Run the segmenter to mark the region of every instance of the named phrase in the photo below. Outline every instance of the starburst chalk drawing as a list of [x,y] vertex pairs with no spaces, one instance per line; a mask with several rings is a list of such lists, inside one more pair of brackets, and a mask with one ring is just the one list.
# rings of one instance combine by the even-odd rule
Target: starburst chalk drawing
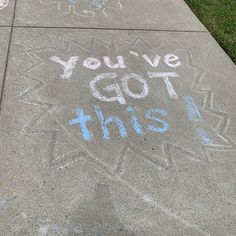
[[[63,49],[58,50],[53,48],[33,49],[28,49],[27,54],[37,63],[30,66],[26,71],[31,71],[41,66],[44,73],[44,80],[37,80],[37,86],[24,92],[20,95],[20,100],[29,103],[43,107],[42,111],[27,124],[24,130],[30,132],[36,128],[50,133],[54,143],[51,159],[56,162],[67,159],[73,159],[77,149],[82,153],[88,152],[95,159],[109,172],[115,172],[118,167],[124,148],[129,147],[139,153],[143,153],[144,158],[156,166],[162,168],[171,168],[172,150],[176,149],[191,160],[208,162],[206,150],[227,150],[233,148],[233,143],[224,135],[229,124],[229,114],[213,109],[213,94],[210,90],[198,89],[197,82],[205,72],[191,65],[191,53],[173,49],[165,43],[155,48],[150,46],[143,40],[138,38],[130,42],[113,42],[112,46],[95,39],[91,39],[90,45],[86,46],[80,43],[64,37],[63,42]],[[99,130],[101,119],[107,115],[103,109],[113,111],[112,115],[121,115],[131,119],[129,124],[120,125],[120,135],[109,133],[104,127]],[[99,52],[104,55],[104,60],[108,68],[104,71],[100,70],[102,62],[93,56],[93,52]],[[141,93],[136,93],[129,85],[134,80],[146,89]],[[94,91],[94,80],[98,81],[103,78],[106,86],[98,91]],[[107,98],[98,94],[104,93],[111,96],[116,91],[120,98]],[[91,128],[82,127],[80,119],[86,119]],[[148,125],[148,120],[153,120],[159,122],[159,127]],[[68,151],[61,156],[61,146]],[[112,65],[111,60],[118,60],[120,64]],[[110,84],[106,84],[109,79],[114,82]],[[109,149],[112,144],[115,148],[113,150]],[[147,83],[143,78],[149,78]],[[176,120],[182,120],[176,125]],[[84,130],[81,135],[80,127]],[[176,52],[172,54],[167,53],[171,51]],[[180,59],[176,59],[178,52]],[[59,72],[64,68],[64,73]],[[120,54],[118,48],[122,48]],[[115,83],[121,80],[121,84]],[[62,144],[54,144],[62,141]],[[115,50],[117,55],[113,56]],[[59,96],[58,91],[62,91]],[[48,127],[46,131],[44,127]],[[71,154],[71,158],[67,156]]]
[[[21,132],[33,135],[45,135],[50,140],[49,165],[51,169],[58,170],[87,161],[97,173],[107,177],[113,183],[118,183],[135,193],[146,203],[153,206],[173,219],[203,235],[212,235],[193,219],[189,219],[158,200],[162,197],[169,200],[168,189],[177,195],[179,189],[176,185],[175,175],[180,179],[181,172],[177,171],[176,166],[180,157],[188,171],[184,171],[184,177],[189,171],[187,167],[208,169],[211,165],[208,155],[208,151],[225,151],[234,149],[235,145],[226,135],[230,122],[230,115],[215,106],[213,91],[200,87],[199,82],[206,78],[205,71],[193,65],[191,51],[179,50],[174,49],[165,42],[161,43],[157,46],[150,45],[142,38],[134,36],[122,41],[117,37],[112,37],[111,41],[106,42],[92,37],[83,43],[64,36],[60,38],[53,38],[51,46],[34,47],[25,49],[26,61],[30,62],[26,66],[18,65],[23,79],[33,85],[19,94],[19,101],[39,109],[29,120]],[[158,181],[162,190],[158,189],[158,197],[144,193],[142,189],[141,183],[125,178],[125,173],[129,170],[128,166],[133,157],[138,164],[151,166],[155,174],[161,177]],[[120,125],[123,121],[128,135],[120,135],[116,129],[109,129],[110,135],[109,139],[104,139],[104,130],[99,122],[102,115]],[[81,128],[85,121],[89,121],[90,140],[82,137]],[[191,197],[187,192],[178,201],[190,201]],[[96,88],[102,97],[93,90],[94,81],[99,82]],[[200,177],[194,170],[189,175],[196,174]],[[184,179],[184,183],[188,184],[188,179]],[[173,125],[177,120],[180,125]],[[119,95],[114,100],[114,94]],[[151,179],[151,184],[157,183]],[[216,202],[222,208],[222,203]],[[106,78],[107,72],[111,76]],[[217,195],[213,191],[215,200]],[[100,84],[102,78],[106,79]]]

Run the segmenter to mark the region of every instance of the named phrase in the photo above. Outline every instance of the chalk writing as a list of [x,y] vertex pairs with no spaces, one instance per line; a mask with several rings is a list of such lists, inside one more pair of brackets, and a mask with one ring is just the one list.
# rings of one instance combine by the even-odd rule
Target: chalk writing
[[85,61],[84,59],[83,66],[89,69],[94,70],[98,69],[101,65],[101,63],[98,59],[94,58],[87,58]]
[[124,124],[121,119],[117,116],[110,116],[105,118],[105,117],[102,111],[99,106],[95,106],[95,109],[96,113],[101,125],[103,133],[103,138],[105,139],[109,139],[110,137],[110,133],[108,127],[109,124],[113,123],[118,127],[120,135],[123,138],[128,136],[128,133],[124,125]]
[[[168,114],[165,110],[158,108],[151,109],[145,112],[144,116],[147,120],[151,120],[160,125],[149,124],[146,128],[141,125],[135,111],[133,107],[130,106],[125,110],[132,115],[130,117],[130,122],[134,131],[135,131],[138,136],[145,134],[143,130],[156,133],[163,133],[168,131],[169,127],[169,123],[166,121],[159,118],[159,116],[164,117],[168,115]],[[122,119],[118,116],[111,115],[105,116],[100,106],[94,105],[94,109],[97,117],[98,122],[101,128],[103,134],[103,138],[106,140],[110,139],[110,135],[109,126],[113,124],[118,128],[120,137],[124,138],[128,137],[128,131]],[[94,135],[90,131],[87,124],[89,121],[94,122],[91,115],[85,115],[83,108],[76,108],[76,118],[69,121],[69,125],[73,126],[79,124],[80,126],[83,138],[86,141],[90,141]]]
[[169,128],[169,126],[168,122],[162,120],[158,118],[154,115],[155,113],[159,114],[163,116],[167,116],[168,114],[167,112],[161,109],[157,108],[158,109],[152,109],[148,111],[147,112],[145,115],[146,118],[149,119],[157,121],[159,123],[161,123],[162,127],[158,127],[151,125],[147,128],[148,130],[158,133],[162,133],[166,132]]
[[130,114],[131,124],[133,128],[137,134],[138,135],[140,136],[143,135],[143,129],[136,114],[135,115],[135,111],[133,107],[129,106],[128,108],[127,106],[127,110]]
[[146,60],[144,61],[147,61],[152,67],[157,68],[159,64],[161,57],[157,55],[155,56],[154,61],[151,61],[149,57],[146,55],[141,56]]
[[[193,98],[194,97],[189,96],[185,96],[184,99],[188,116],[189,120],[198,124],[200,126],[203,120],[203,119],[202,115],[198,107]],[[206,131],[205,130],[205,129],[198,127],[196,130],[198,136],[203,144],[208,145],[213,144],[213,139],[210,133]]]
[[[107,15],[106,10],[111,8],[121,10],[123,7],[120,1],[120,0],[111,1],[109,0],[58,0],[39,0],[43,5],[48,6],[56,5],[58,10],[62,11],[65,15],[73,14],[80,17],[93,17],[100,12],[106,17],[107,17]],[[7,0],[0,0],[3,1],[9,1]]]
[[72,72],[79,58],[80,57],[74,56],[76,57],[70,57],[70,59],[66,62],[55,56],[51,58],[51,60],[56,62],[63,66],[64,73],[60,75],[62,79],[70,79],[70,78],[72,74]]
[[[128,96],[132,97],[136,99],[141,99],[147,97],[149,93],[149,87],[146,80],[139,75],[132,73],[133,74],[126,75],[121,79],[124,90]],[[131,92],[131,91],[128,85],[128,81],[132,79],[137,81],[141,84],[142,88],[142,92],[139,94]]]
[[[170,99],[176,100],[180,99],[175,87],[173,84],[172,80],[180,77],[176,72],[170,71],[162,72],[158,71],[149,72],[148,70],[145,77],[135,73],[124,74],[121,78],[117,72],[110,72],[99,74],[89,82],[91,94],[93,96],[100,101],[105,102],[117,102],[121,105],[127,105],[127,96],[133,99],[143,99],[149,96],[150,90],[150,86],[148,80],[161,80],[164,84],[168,95]],[[108,56],[103,56],[102,59],[91,57],[83,59],[78,55],[69,57],[68,61],[65,61],[56,56],[49,58],[63,68],[63,74],[60,75],[61,79],[71,79],[74,70],[77,66],[81,66],[88,70],[98,70],[104,65],[109,70],[117,70],[127,69],[125,56],[119,55],[112,58]],[[151,109],[145,112],[144,116],[147,120],[151,120],[156,122],[160,125],[158,126],[151,124],[145,128],[141,124],[135,110],[132,106],[127,106],[126,110],[130,118],[130,125],[138,136],[143,135],[146,131],[157,133],[164,133],[169,130],[169,123],[158,116],[164,117],[169,115],[164,109],[156,108]],[[106,117],[101,107],[94,104],[94,110],[105,140],[110,139],[110,132],[108,127],[113,124],[118,128],[120,137],[125,138],[129,136],[128,131],[126,126],[119,116],[110,115]],[[143,59],[143,62],[150,68],[157,69],[164,65],[170,69],[175,69],[181,66],[182,64],[179,57],[175,54],[171,53],[161,56],[157,54],[153,57],[144,54],[140,57],[139,54],[133,51],[129,51],[129,54]],[[94,122],[94,118],[89,114],[85,114],[83,106],[76,109],[76,118],[69,121],[69,125],[72,126],[79,125],[81,130],[82,136],[85,141],[90,141],[94,136],[88,127],[88,122]],[[202,121],[202,115],[197,105],[191,96],[185,96],[183,99],[185,103],[188,119],[192,122]],[[196,131],[200,139],[203,144],[209,144],[213,142],[210,135],[203,129],[199,127]],[[131,85],[131,82],[136,84],[135,91]],[[106,94],[111,92],[112,96]],[[78,62],[82,59],[80,65]],[[136,91],[138,87],[139,92]],[[106,85],[104,86],[104,81]]]
[[117,56],[117,58],[118,62],[115,64],[112,63],[110,58],[106,56],[103,57],[105,63],[109,68],[113,69],[122,68],[122,69],[126,68],[126,65],[125,65],[123,56]]
[[[127,69],[127,62],[125,57],[121,55],[110,57],[105,55],[99,58],[91,57],[83,58],[78,55],[71,56],[66,62],[57,56],[50,57],[50,60],[56,63],[62,68],[63,72],[59,77],[64,80],[75,79],[73,76],[75,68],[81,67],[87,70],[96,71],[104,67],[113,72],[99,73],[88,82],[90,89],[91,95],[102,102],[115,102],[121,105],[127,105],[128,98],[137,99],[141,100],[147,98],[150,93],[150,89],[157,89],[150,85],[151,81],[155,81],[162,82],[170,99],[173,100],[179,100],[179,96],[174,81],[181,79],[176,70],[178,67],[182,66],[182,62],[176,54],[172,53],[161,55],[155,54],[153,57],[146,54],[141,55],[133,51],[129,51],[128,53],[143,62],[149,69],[154,71],[147,71],[144,76],[133,72],[119,75],[118,71]],[[105,115],[101,106],[93,105],[96,120],[92,114],[85,114],[84,107],[78,107],[75,112],[76,117],[68,122],[70,126],[74,126],[79,125],[83,140],[90,141],[95,138],[89,127],[91,123],[97,122],[99,124],[104,140],[109,140],[111,136],[109,128],[113,126],[117,127],[120,138],[127,138],[130,132],[127,126],[120,116],[116,115]],[[130,120],[129,123],[136,135],[141,136],[148,132],[161,134],[167,132],[170,127],[169,122],[163,118],[168,116],[168,112],[161,108],[153,108],[146,111],[141,118],[138,116],[134,107],[129,105],[125,107],[126,113]],[[203,120],[202,115],[192,96],[184,96],[183,100],[185,104],[188,119],[192,122],[199,122]],[[200,123],[195,130],[203,145],[212,144],[213,140],[210,134],[203,129]],[[150,124],[142,125],[139,118],[157,123],[159,125]],[[163,66],[170,71],[156,71],[156,69],[163,68]]]
[[203,144],[210,145],[208,144],[213,144],[213,139],[209,132],[208,132],[201,128],[199,128],[198,127],[197,132],[200,138],[203,143]]
[[178,99],[178,96],[171,82],[170,82],[169,78],[174,78],[179,76],[177,74],[173,72],[169,72],[168,74],[168,72],[162,73],[151,72],[149,73],[148,74],[151,79],[158,78],[163,78],[164,80],[164,82],[166,86],[166,88],[171,99]]
[[0,10],[4,9],[9,3],[9,0],[0,0]]
[[200,112],[198,107],[194,101],[192,97],[188,96],[184,98],[185,104],[186,104],[186,108],[189,120],[194,121],[200,121],[202,120],[202,116]]
[[87,0],[87,1],[89,5],[89,7],[94,8],[92,9],[98,10],[103,7],[108,0]]
[[[117,101],[121,104],[127,104],[123,94],[122,89],[129,96],[136,99],[141,99],[147,97],[149,93],[149,87],[147,81],[140,75],[133,73],[126,75],[121,78],[122,83],[122,87],[117,83],[112,84],[102,89],[107,92],[114,91],[117,96],[109,98],[103,95],[98,90],[96,86],[98,82],[103,80],[110,79],[115,80],[119,75],[115,73],[104,73],[96,76],[96,78],[90,82],[90,86],[91,90],[93,96],[102,101],[111,102]],[[179,77],[176,72],[148,72],[147,75],[152,79],[158,78],[162,78],[165,84],[168,93],[171,99],[178,99],[178,96],[169,78]],[[66,62],[62,60],[56,56],[52,56],[51,60],[60,64],[63,68],[64,73],[61,76],[62,79],[69,79],[71,76],[79,58],[79,56],[73,56]],[[110,69],[125,69],[126,67],[125,60],[123,56],[120,55],[116,57],[117,62],[114,62],[111,58],[107,56],[103,56],[103,61],[105,66]],[[174,54],[168,54],[163,57],[163,63],[167,66],[171,68],[176,68],[182,65],[181,64],[179,57]],[[90,57],[83,60],[82,65],[87,69],[91,70],[95,70],[99,69],[102,65],[102,61],[97,58]],[[142,57],[147,64],[152,67],[157,68],[160,64],[162,57],[156,54],[153,61],[148,56],[144,54]],[[128,84],[129,80],[137,80],[142,87],[142,92],[138,94],[131,91]]]
[[[112,69],[124,69],[127,67],[125,62],[125,58],[121,55],[120,55],[115,58],[112,58],[108,56],[104,56],[103,55],[102,60],[97,58],[91,57],[83,59],[82,66],[88,69],[92,70],[96,70],[100,68],[101,68],[103,62],[107,68]],[[165,65],[171,69],[181,66],[181,63],[178,57],[174,54],[168,54],[162,57],[158,55],[155,55],[153,62],[147,55],[143,54],[142,57],[147,65],[152,67],[155,68],[159,68],[161,61],[163,65]],[[63,60],[56,56],[51,57],[51,60],[57,62],[57,63],[62,65],[64,70],[68,71],[71,73],[74,69],[76,65],[79,58],[80,58],[79,55],[73,55],[75,56],[71,56],[67,62]],[[162,74],[156,74],[160,77],[177,77],[176,73],[174,72],[168,72],[170,73]],[[135,52],[128,52],[134,55],[139,55]],[[174,62],[175,60],[175,64],[174,64],[170,62]]]
[[[50,59],[56,51],[48,52],[41,60],[47,59],[46,63],[42,63],[37,67],[39,71],[43,69],[47,72],[46,83],[41,83],[33,89],[31,88],[21,94],[22,101],[42,106],[46,103],[57,106],[48,112],[44,105],[42,113],[27,124],[25,130],[29,133],[41,132],[50,134],[51,140],[53,144],[50,158],[51,162],[50,166],[54,168],[62,168],[69,165],[74,165],[76,160],[85,160],[92,164],[99,173],[103,173],[121,182],[126,179],[125,186],[136,192],[133,182],[126,178],[127,168],[131,157],[137,158],[140,153],[141,160],[159,170],[164,168],[170,170],[170,175],[175,168],[175,157],[181,156],[181,163],[183,163],[182,157],[186,157],[189,161],[195,160],[203,163],[207,158],[201,150],[205,150],[202,145],[213,147],[219,144],[220,134],[214,145],[215,130],[211,126],[215,117],[223,119],[226,113],[214,112],[212,99],[207,89],[207,97],[203,96],[204,90],[197,94],[190,85],[200,77],[193,77],[197,74],[190,61],[185,61],[186,55],[181,55],[181,60],[174,56],[165,57],[166,48],[145,51],[141,49],[136,52],[132,46],[128,47],[126,55],[124,50],[119,51],[116,47],[113,51],[105,49],[103,53],[93,55],[94,49],[94,43],[90,50],[82,53],[82,49],[71,48],[63,53],[64,48],[57,51],[64,56],[55,55],[67,64],[71,56],[76,56],[76,51],[80,55],[69,79],[64,79],[61,75],[64,71],[64,65]],[[137,193],[146,202],[156,207],[173,218],[197,230],[203,234],[208,234],[197,226],[190,223],[173,213],[170,209],[160,206],[150,194]],[[90,81],[94,81],[99,74],[111,74],[106,79],[97,81],[94,87],[104,98],[118,97],[124,104],[117,99],[113,101],[102,101],[92,94]],[[110,65],[116,65],[119,61],[114,55],[117,49],[117,55],[123,54],[123,63],[127,68],[112,68],[104,62],[103,54],[110,58]],[[97,68],[93,69],[82,65],[85,60],[94,56],[98,58]],[[148,85],[148,96],[138,99],[130,96],[142,93]],[[130,78],[124,86],[122,78],[132,74],[137,75],[141,80]],[[229,122],[221,122],[220,130],[226,130]],[[80,227],[75,227],[73,233],[81,233]],[[43,101],[33,100],[37,92],[37,99],[41,97]],[[50,113],[51,124],[49,119],[44,120],[44,116],[48,118],[47,113]],[[188,115],[189,110],[195,110],[194,115]],[[193,138],[194,133],[198,135],[199,139]],[[48,122],[45,132],[45,124],[42,120]],[[185,101],[186,96],[192,97]],[[99,44],[99,52],[101,52],[101,45]],[[199,106],[205,102],[206,106]],[[225,135],[221,140],[226,140]],[[147,55],[146,59],[141,55]],[[55,122],[59,127],[55,128]],[[106,90],[107,85],[111,87]],[[212,118],[204,120],[205,117]],[[132,170],[135,166],[131,164]],[[69,149],[69,153],[65,152]]]
[[[98,82],[107,79],[111,79],[115,80],[118,76],[118,74],[114,73],[105,73],[99,75],[93,80],[90,83],[91,92],[93,96],[102,101],[110,102],[114,102],[116,101],[120,103],[121,104],[126,104],[126,101],[123,94],[122,90],[130,97],[134,98],[135,99],[141,99],[147,97],[149,94],[149,86],[147,81],[141,76],[137,74],[133,73],[126,75],[125,76],[121,78],[122,83],[122,87],[117,83],[112,84],[102,89],[105,91],[110,92],[115,91],[115,92],[117,96],[109,98],[101,94],[98,90],[96,86]],[[151,79],[156,78],[163,78],[166,86],[167,91],[171,99],[178,99],[178,96],[174,88],[169,79],[171,77],[177,77],[179,76],[175,73],[170,72],[164,73],[153,73],[152,72],[148,73],[148,75]],[[131,80],[136,80],[141,85],[142,89],[142,90],[139,94],[137,93],[132,92],[130,88],[129,87],[128,82]]]
[[84,114],[84,110],[81,108],[77,108],[76,111],[76,118],[70,121],[69,122],[70,125],[73,125],[80,124],[81,130],[83,137],[83,139],[87,141],[91,140],[92,136],[92,135],[88,129],[87,124],[87,122],[92,120],[91,116],[90,115],[86,115]]
[[119,84],[115,83],[104,88],[102,88],[106,91],[115,91],[117,95],[117,96],[109,98],[106,98],[108,97],[102,95],[97,89],[96,85],[98,82],[107,78],[113,79],[114,80],[117,76],[117,74],[113,73],[105,73],[97,76],[94,80],[90,82],[90,86],[92,95],[100,100],[100,101],[113,102],[117,101],[118,102],[121,104],[126,104],[126,100],[125,100],[120,87]]

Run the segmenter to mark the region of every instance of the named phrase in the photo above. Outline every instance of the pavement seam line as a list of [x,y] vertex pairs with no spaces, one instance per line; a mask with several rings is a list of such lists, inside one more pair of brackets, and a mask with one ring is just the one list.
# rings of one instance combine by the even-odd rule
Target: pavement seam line
[[146,28],[148,29],[142,28],[118,28],[100,27],[75,27],[71,26],[66,27],[60,26],[40,26],[22,25],[15,25],[14,28],[20,28],[39,29],[59,29],[84,30],[102,30],[121,31],[131,31],[156,32],[169,32],[192,33],[208,33],[208,31],[206,30],[199,30],[201,31],[193,30],[194,31],[188,30],[174,30],[168,29],[170,30],[160,29],[156,29]]
[[15,0],[14,5],[12,18],[12,22],[10,28],[11,26],[9,37],[7,53],[5,67],[4,71],[3,80],[0,93],[0,112],[1,114],[2,107],[2,103],[4,95],[4,91],[6,80],[7,73],[9,60],[10,52],[11,48],[12,38],[14,27],[15,16],[16,14],[17,0]]

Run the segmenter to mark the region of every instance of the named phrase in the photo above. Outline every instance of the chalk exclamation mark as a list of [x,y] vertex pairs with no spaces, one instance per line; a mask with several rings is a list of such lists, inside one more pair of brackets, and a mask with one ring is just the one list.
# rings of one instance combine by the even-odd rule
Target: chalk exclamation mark
[[[195,122],[202,122],[203,118],[201,113],[198,107],[193,98],[194,97],[188,96],[187,95],[184,99],[185,104],[188,117],[190,121]],[[213,139],[209,132],[202,128],[197,128],[196,130],[197,134],[200,139],[202,143],[203,144],[208,145],[213,144]]]

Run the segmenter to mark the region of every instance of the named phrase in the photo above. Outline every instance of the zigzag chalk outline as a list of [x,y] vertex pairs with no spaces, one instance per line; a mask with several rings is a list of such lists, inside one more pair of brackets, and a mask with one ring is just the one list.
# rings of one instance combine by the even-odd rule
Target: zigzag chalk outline
[[[95,170],[106,176],[113,181],[118,181],[134,192],[143,200],[159,209],[172,218],[181,222],[188,227],[190,227],[204,235],[210,235],[209,233],[203,230],[197,225],[191,223],[176,214],[171,210],[158,204],[151,196],[148,196],[138,191],[132,186],[124,180],[120,178],[120,176],[123,170],[124,159],[126,152],[130,149],[135,151],[135,147],[127,145],[123,149],[121,157],[118,161],[116,169],[112,171],[93,155],[85,150],[73,150],[72,152],[56,158],[53,155],[51,161],[52,166],[58,165],[59,169],[63,167],[60,160],[64,160],[72,153],[76,156],[79,152],[81,157],[87,159],[98,166]],[[28,76],[22,75],[22,78],[36,82],[36,85],[22,92],[19,97],[19,101],[40,107],[40,112],[24,127],[23,132],[29,133],[31,134],[40,133],[48,135],[52,143],[52,148],[55,143],[59,130],[52,130],[34,129],[46,116],[50,115],[50,111],[57,109],[55,105],[48,103],[43,103],[38,100],[33,98],[29,99],[28,96],[38,93],[42,89],[47,85],[42,81]],[[228,114],[220,111],[216,111],[213,107],[213,92],[210,90],[200,89],[196,87],[203,73],[199,73],[200,69],[191,65],[191,61],[189,66],[193,68],[198,72],[195,78],[194,86],[192,87],[193,91],[201,93],[205,95],[205,103],[204,110],[215,116],[219,117],[221,120],[217,128],[220,132],[220,134],[225,140],[229,141],[224,135],[227,130],[229,124],[230,118]],[[192,157],[196,161],[202,161],[202,159],[197,158],[193,153],[189,153],[182,149],[171,144],[163,144],[163,148],[165,151],[167,161],[163,166],[163,163],[154,163],[152,159],[144,158],[145,161],[149,161],[156,167],[160,169],[171,169],[173,160],[171,148],[177,148],[185,156]],[[25,72],[27,73],[33,70],[44,62],[33,53],[34,49],[28,50],[28,55],[32,58],[34,62]],[[92,39],[90,45],[91,49],[96,42],[101,43],[95,39]],[[64,42],[65,49],[72,43],[72,41],[68,39],[70,43]],[[71,162],[65,164],[64,166],[70,165],[70,164],[77,160],[71,160]],[[44,48],[40,49],[36,49],[36,51],[41,51],[46,49]],[[233,145],[227,149],[231,149],[235,146]],[[111,47],[106,45],[107,49]],[[147,154],[140,153],[146,156]],[[215,147],[213,147],[214,151]]]
[[[203,109],[211,114],[220,118],[220,121],[217,130],[218,135],[225,141],[231,145],[223,146],[205,145],[202,149],[221,150],[229,150],[235,148],[235,146],[231,140],[224,135],[227,130],[229,124],[230,118],[227,112],[216,111],[213,107],[213,93],[211,90],[201,89],[197,87],[198,83],[204,75],[203,70],[193,65],[192,64],[192,55],[190,50],[187,62],[190,68],[194,69],[195,73],[195,78],[191,89],[195,92],[204,94],[205,98],[205,104]],[[150,158],[150,154],[140,150],[136,147],[128,144],[128,147],[141,153],[147,161],[151,162],[155,167],[168,169],[172,167],[172,163],[173,159],[172,154],[173,154],[172,150],[176,148],[180,152],[185,156],[192,160],[199,161],[208,162],[208,158],[206,153],[204,150],[205,156],[203,157],[199,157],[192,153],[174,145],[166,143],[168,144],[161,144],[165,154],[165,162],[164,162]],[[33,81],[38,83],[35,86],[21,93],[19,101],[42,107],[44,107],[44,109],[40,114],[35,116],[41,117],[42,113],[46,117],[50,112],[51,110],[56,109],[55,105],[48,103],[42,103],[37,99],[33,99],[29,100],[27,96],[38,93],[42,89],[46,86],[46,83],[41,80],[36,79],[22,75],[26,80],[26,78]],[[89,46],[83,45],[79,42],[72,40],[65,35],[63,38],[63,49],[66,50],[74,44],[79,47],[86,51],[90,51],[95,49],[97,44],[101,45],[105,47],[109,50],[112,50],[113,42],[109,45],[96,39],[91,36]],[[49,47],[43,47],[41,48],[32,49],[27,49],[26,52],[29,57],[31,57],[33,62],[31,66],[24,71],[23,70],[23,74],[28,73],[43,64],[43,60],[37,56],[37,52],[46,51],[50,51],[55,50],[55,48]],[[35,126],[40,123],[41,119],[35,119],[34,117],[33,122],[29,122],[23,130],[26,132],[31,133]],[[150,48],[153,48],[145,42],[142,38],[137,37],[132,41],[130,45],[135,48],[138,43],[142,43]],[[52,133],[50,136],[56,138],[59,131],[44,131],[41,133],[47,134]],[[59,157],[52,156],[50,160],[59,160]],[[121,165],[117,163],[117,167],[114,172],[115,174]],[[118,40],[118,42],[126,45],[129,43]],[[108,171],[108,166],[104,167]],[[38,133],[43,130],[37,130]],[[66,156],[63,155],[62,159]],[[169,45],[164,42],[164,44]],[[120,160],[117,161],[120,163]]]

